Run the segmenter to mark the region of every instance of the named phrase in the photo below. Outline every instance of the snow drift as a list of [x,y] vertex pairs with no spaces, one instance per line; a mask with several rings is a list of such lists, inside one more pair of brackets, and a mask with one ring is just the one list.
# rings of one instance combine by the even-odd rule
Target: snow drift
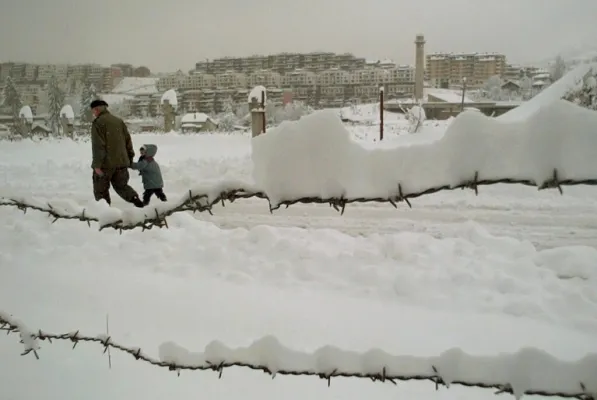
[[266,192],[273,204],[302,197],[323,197],[366,198],[396,196],[399,183],[404,195],[446,185],[455,186],[474,177],[478,172],[478,180],[494,180],[506,178],[527,180],[540,184],[551,179],[556,168],[560,180],[570,179],[574,180],[594,178],[597,167],[597,113],[580,107],[563,100],[557,100],[541,108],[525,120],[508,122],[492,118],[473,111],[465,111],[455,118],[443,137],[435,142],[389,148],[366,149],[351,139],[336,113],[326,110],[317,112],[294,122],[285,122],[265,134],[252,139],[254,168],[253,175],[257,186]]
[[564,98],[569,92],[578,90],[583,86],[584,80],[593,70],[597,68],[597,64],[582,64],[572,70],[528,101],[496,118],[505,122],[520,121],[530,117],[533,113],[537,112],[541,108],[553,102]]

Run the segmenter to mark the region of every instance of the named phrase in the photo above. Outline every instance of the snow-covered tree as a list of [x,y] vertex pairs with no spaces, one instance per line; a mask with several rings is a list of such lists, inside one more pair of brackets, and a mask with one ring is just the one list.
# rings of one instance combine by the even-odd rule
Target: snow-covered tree
[[9,107],[13,116],[15,115],[18,117],[19,110],[21,109],[22,103],[20,95],[12,78],[10,76],[6,78],[5,86],[3,92],[3,99],[2,106]]
[[110,104],[110,112],[113,114],[122,118],[127,118],[130,114],[130,106],[128,102],[126,101],[121,101],[123,102],[112,104]]
[[595,69],[585,77],[580,87],[570,92],[563,98],[574,103],[582,107],[589,108],[587,109],[597,110],[597,69]]
[[495,75],[490,77],[485,83],[484,88],[485,93],[487,98],[496,101],[502,100],[502,93],[503,95],[502,87],[503,81],[499,75]]
[[232,98],[233,97],[229,97],[225,99],[222,104],[222,112],[225,113],[234,113],[234,108],[235,104]]
[[223,101],[222,108],[222,112],[215,117],[218,121],[218,129],[222,131],[232,131],[235,126],[239,124],[239,121],[235,113],[234,106],[235,105],[233,99],[230,97]]
[[92,101],[98,99],[98,96],[95,89],[94,85],[87,82],[83,82],[80,96],[78,118],[80,122],[82,129],[86,129],[92,121],[92,115],[90,105]]
[[532,97],[532,79],[527,76],[524,76],[520,81],[519,83],[521,90],[522,95],[524,100],[527,100]]
[[49,112],[49,99],[47,91],[40,91],[37,96],[36,113],[38,115],[48,114]]
[[62,88],[61,88],[55,75],[50,77],[48,82],[48,86],[47,90],[49,103],[49,127],[54,134],[60,134],[61,121],[61,117],[60,112],[64,104],[65,97],[65,93]]
[[3,98],[2,105],[6,107],[10,108],[13,119],[13,133],[17,133],[19,124],[19,113],[22,106],[22,103],[20,95],[12,78],[9,75],[6,80],[2,98]]
[[567,69],[567,65],[565,61],[561,56],[557,56],[550,68],[550,75],[552,82],[554,82],[562,77],[565,73]]
[[415,105],[408,109],[407,113],[405,115],[409,123],[409,133],[418,133],[420,130],[423,124],[426,119],[426,114],[422,105],[423,104],[418,104],[420,105]]

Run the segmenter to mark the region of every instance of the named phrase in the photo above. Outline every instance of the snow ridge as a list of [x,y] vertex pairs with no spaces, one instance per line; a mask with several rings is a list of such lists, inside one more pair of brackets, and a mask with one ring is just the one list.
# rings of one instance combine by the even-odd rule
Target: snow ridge
[[597,171],[597,112],[583,108],[562,99],[543,107],[523,121],[505,122],[474,111],[465,111],[454,119],[443,136],[434,142],[404,146],[367,148],[354,141],[336,114],[331,111],[318,111],[293,122],[285,122],[252,140],[253,175],[256,183],[267,195],[273,204],[302,197],[339,198],[386,198],[396,195],[399,183],[403,194],[425,193],[429,189],[444,187],[456,187],[478,175],[478,180],[496,181],[501,180],[527,181],[539,186],[553,178],[556,169],[559,181],[594,178],[592,171]]
[[275,336],[266,336],[243,348],[230,348],[216,340],[207,345],[204,352],[193,353],[172,342],[165,342],[159,346],[159,359],[146,355],[140,348],[124,346],[115,342],[108,335],[86,336],[76,332],[61,334],[48,333],[38,329],[34,335],[21,323],[0,311],[0,327],[9,332],[19,333],[25,347],[24,355],[33,351],[37,358],[38,340],[68,340],[76,344],[82,341],[101,344],[105,349],[113,348],[130,354],[138,360],[171,370],[215,370],[221,375],[224,368],[236,366],[259,370],[271,375],[316,376],[328,380],[328,386],[332,377],[366,378],[381,382],[390,381],[424,380],[447,386],[458,385],[497,389],[501,393],[512,393],[518,399],[524,395],[536,395],[594,400],[597,393],[597,382],[594,378],[594,373],[597,369],[597,354],[589,354],[579,360],[571,362],[561,361],[539,349],[533,348],[524,348],[515,353],[492,356],[473,356],[456,347],[434,357],[398,356],[388,354],[380,349],[372,349],[363,353],[342,350],[332,346],[324,346],[310,353],[290,349],[281,344]]

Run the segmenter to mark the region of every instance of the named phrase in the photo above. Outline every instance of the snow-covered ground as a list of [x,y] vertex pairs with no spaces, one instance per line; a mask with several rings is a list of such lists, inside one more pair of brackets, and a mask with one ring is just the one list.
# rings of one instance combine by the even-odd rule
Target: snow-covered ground
[[[442,192],[412,200],[413,207],[369,204],[349,205],[343,217],[325,205],[296,205],[270,215],[266,201],[248,200],[213,208],[214,215],[177,213],[168,219],[169,229],[137,230],[119,233],[74,221],[51,222],[44,214],[0,206],[0,311],[12,313],[32,328],[62,333],[77,330],[92,335],[105,333],[108,313],[110,334],[116,342],[139,347],[157,357],[160,344],[169,340],[196,352],[215,339],[229,346],[246,346],[262,336],[273,335],[290,348],[309,352],[325,344],[360,352],[376,347],[396,355],[435,356],[454,346],[476,355],[494,355],[532,345],[568,361],[597,351],[597,199],[595,187],[564,187],[564,194],[519,186],[481,187],[477,198],[472,191]],[[135,361],[131,356],[111,351],[112,370],[100,346],[81,344],[72,352],[70,343],[41,343],[40,360],[21,356],[17,336],[3,336],[0,340],[0,396],[4,399],[152,399],[231,398],[345,399],[415,397],[450,399],[494,398],[492,390],[451,388],[435,392],[433,384],[412,382],[394,385],[351,379],[332,380],[331,387],[316,378],[268,376],[247,370],[225,371],[221,381],[214,372],[182,372],[182,376]],[[92,204],[90,160],[90,144],[66,140],[49,142],[0,142],[0,197],[67,198],[83,206]],[[175,199],[200,182],[252,177],[251,138],[241,135],[144,135],[133,135],[135,149],[146,143],[156,144],[169,198]],[[416,135],[389,135],[382,145],[375,144],[376,127],[351,127],[352,136],[367,148],[433,143],[441,138],[445,126],[426,121],[428,130]],[[134,187],[142,191],[140,177],[131,174]],[[127,208],[117,197],[113,206]]]

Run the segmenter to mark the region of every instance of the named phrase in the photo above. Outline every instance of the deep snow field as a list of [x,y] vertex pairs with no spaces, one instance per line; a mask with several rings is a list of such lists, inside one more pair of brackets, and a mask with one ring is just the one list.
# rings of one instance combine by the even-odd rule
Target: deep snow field
[[[265,200],[243,200],[214,208],[214,215],[178,213],[168,219],[170,229],[136,230],[121,233],[76,221],[60,220],[53,224],[45,214],[0,206],[0,311],[13,314],[31,328],[60,333],[78,330],[91,335],[106,333],[106,314],[114,340],[157,356],[158,345],[169,340],[199,352],[214,339],[230,346],[245,346],[265,335],[273,335],[290,348],[309,352],[325,344],[359,352],[375,347],[396,355],[434,356],[454,346],[473,354],[492,355],[533,345],[567,361],[597,350],[597,189],[584,186],[564,187],[564,194],[516,185],[480,186],[477,198],[472,191],[442,192],[412,200],[413,208],[370,203],[348,206],[343,216],[325,205],[296,205],[270,214]],[[214,372],[182,372],[181,376],[134,360],[131,356],[111,351],[111,370],[100,346],[82,343],[73,351],[69,342],[41,343],[40,358],[18,356],[21,350],[16,334],[0,338],[0,398],[8,400],[43,399],[266,399],[385,399],[406,398],[467,399],[494,398],[493,391],[471,388],[434,389],[433,384],[413,382],[391,385],[355,379],[333,379],[330,388],[317,378],[271,377],[245,369],[225,371],[221,381]],[[89,143],[58,140],[46,142],[0,142],[0,197],[16,196],[71,200],[83,206],[92,203]],[[156,144],[169,198],[181,197],[198,182],[248,178],[252,175],[251,140],[247,135],[183,135],[133,135],[135,149],[146,143]],[[348,127],[353,139],[370,148],[432,142],[443,135],[447,124],[428,121],[421,135],[388,135],[382,144],[375,143],[376,127]],[[132,172],[131,184],[141,192],[141,178]],[[114,207],[129,208],[113,192]]]

